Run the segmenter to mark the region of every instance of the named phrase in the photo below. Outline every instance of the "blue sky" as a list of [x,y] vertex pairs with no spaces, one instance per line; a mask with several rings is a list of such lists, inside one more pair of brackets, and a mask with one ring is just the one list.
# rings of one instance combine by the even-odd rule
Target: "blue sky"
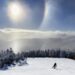
[[[75,0],[48,0],[48,3],[46,5],[48,5],[47,7],[49,7],[49,9],[48,9],[49,11],[48,11],[49,13],[48,13],[48,16],[46,17],[46,19],[44,20],[45,22],[43,23],[44,25],[42,25],[43,28],[42,29],[44,28],[44,29],[46,29],[46,30],[63,30],[64,31],[68,30],[68,31],[72,31],[75,30]],[[47,20],[46,20],[47,19]],[[46,21],[45,20],[46,20]],[[45,24],[44,24],[45,23]]]
[[[44,14],[45,7],[44,9],[45,5],[45,1],[43,0],[19,0],[17,1],[22,4],[20,5],[27,5],[28,8],[26,9],[30,10],[30,14],[28,14],[32,17],[28,17],[30,18],[26,17],[28,18],[26,22],[26,20],[25,20],[17,25],[14,25],[10,20],[8,17],[6,11],[7,13],[8,8],[7,7],[10,3],[8,2],[12,2],[16,3],[14,2],[18,0],[16,0],[0,0],[0,28],[12,28],[10,27],[19,28],[32,29],[37,29],[39,26],[43,18]],[[27,11],[24,7],[23,9],[26,11]],[[15,10],[14,12],[16,12]],[[12,8],[11,7],[11,9],[12,9]],[[9,14],[10,14],[10,13],[9,12]]]
[[[75,0],[18,0],[20,3],[24,3],[23,4],[28,6],[32,13],[30,14],[31,16],[31,20],[29,17],[26,22],[25,20],[17,25],[13,25],[13,24],[9,19],[6,12],[7,10],[7,5],[9,5],[9,3],[7,2],[11,1],[15,2],[16,0],[0,0],[0,28],[13,28],[11,27],[18,28],[33,29],[37,30],[36,29],[51,30],[61,30],[65,31],[66,30],[70,31],[71,30],[75,30]],[[46,11],[45,7],[47,6],[48,3],[48,8],[51,8],[49,9],[48,10],[48,15],[47,15],[45,20],[46,20],[44,23],[43,21],[44,17],[45,19],[44,14]],[[41,27],[42,21],[43,23],[43,24]],[[52,13],[54,14],[51,14]]]

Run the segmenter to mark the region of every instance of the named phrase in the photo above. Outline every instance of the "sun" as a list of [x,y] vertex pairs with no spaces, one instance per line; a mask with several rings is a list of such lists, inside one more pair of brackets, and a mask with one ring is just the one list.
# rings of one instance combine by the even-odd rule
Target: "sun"
[[11,20],[15,22],[22,21],[20,20],[24,17],[22,16],[25,16],[25,11],[23,9],[22,5],[20,3],[16,2],[12,2],[8,4],[8,15]]

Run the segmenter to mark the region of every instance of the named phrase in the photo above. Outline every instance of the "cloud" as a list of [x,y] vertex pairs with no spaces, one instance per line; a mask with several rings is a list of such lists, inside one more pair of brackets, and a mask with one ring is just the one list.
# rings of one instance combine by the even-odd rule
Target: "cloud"
[[25,50],[30,50],[35,49],[33,50],[42,49],[53,49],[51,48],[55,49],[57,48],[66,49],[75,49],[75,32],[67,31],[66,32],[62,31],[47,31],[33,30],[18,29],[8,28],[4,28],[6,29],[0,29],[0,50],[5,49],[12,47],[16,53],[16,51]]

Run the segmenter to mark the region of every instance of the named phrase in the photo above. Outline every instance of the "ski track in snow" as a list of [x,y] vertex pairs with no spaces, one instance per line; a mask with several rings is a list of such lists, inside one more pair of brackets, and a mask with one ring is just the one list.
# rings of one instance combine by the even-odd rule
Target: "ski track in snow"
[[[75,75],[75,61],[70,59],[60,58],[28,58],[27,63],[28,61],[28,65],[21,66],[11,67],[7,70],[3,71],[0,71],[0,75]],[[57,63],[57,68],[56,69],[52,69],[52,67],[55,62]]]

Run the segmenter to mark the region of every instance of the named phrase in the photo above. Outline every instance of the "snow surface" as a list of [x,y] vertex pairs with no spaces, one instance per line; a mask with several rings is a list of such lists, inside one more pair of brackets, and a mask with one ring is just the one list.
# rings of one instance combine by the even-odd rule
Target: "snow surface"
[[[30,58],[27,60],[28,64],[29,65],[20,66],[12,67],[8,69],[10,70],[0,71],[0,75],[75,75],[75,61],[70,59],[66,59],[62,58],[63,59],[59,58]],[[52,67],[55,62],[57,63],[57,69],[52,69]]]

